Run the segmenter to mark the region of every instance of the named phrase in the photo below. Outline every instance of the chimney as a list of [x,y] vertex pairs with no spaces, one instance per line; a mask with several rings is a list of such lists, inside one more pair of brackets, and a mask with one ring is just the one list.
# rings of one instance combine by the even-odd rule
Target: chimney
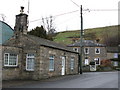
[[17,35],[21,33],[23,34],[27,34],[28,24],[27,25],[28,21],[27,18],[28,20],[28,15],[26,14],[24,14],[24,8],[25,7],[21,6],[20,14],[16,15],[16,20],[14,30],[15,30],[15,34],[17,34]]

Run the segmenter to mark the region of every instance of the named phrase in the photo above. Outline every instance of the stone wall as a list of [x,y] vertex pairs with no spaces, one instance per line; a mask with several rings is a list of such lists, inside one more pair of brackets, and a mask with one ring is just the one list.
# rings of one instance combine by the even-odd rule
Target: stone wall
[[[21,61],[22,65],[22,74],[21,79],[34,79],[34,75],[37,75],[36,73],[38,72],[36,67],[37,63],[37,51],[33,49],[32,50],[28,49],[24,49],[22,53],[23,57],[22,55],[22,63]],[[35,56],[35,70],[33,71],[27,71],[26,68],[26,58],[27,54],[34,54]],[[37,77],[38,76],[36,76],[36,77]]]
[[[83,66],[84,66],[85,61],[84,61],[86,56],[87,57],[88,57],[89,62],[94,60],[96,58],[100,58],[100,60],[104,60],[107,59],[107,54],[106,47],[83,47],[85,48],[89,48],[89,54],[85,54],[84,52],[84,48],[83,51],[83,60],[82,58]],[[100,54],[95,54],[95,48],[100,48]],[[78,48],[79,51],[77,52],[80,52],[80,47],[72,47],[74,48]]]
[[[8,46],[3,46],[3,53],[2,51],[3,61],[2,59],[3,63],[2,61],[3,65],[2,63],[3,68],[2,73],[3,71],[3,76],[2,74],[3,80],[18,79],[35,79],[37,78],[36,74],[37,75],[36,73],[38,72],[37,69],[39,67],[36,67],[39,63],[37,63],[38,57],[36,53],[37,53],[37,51],[33,49],[32,50],[26,49],[23,50],[23,48],[12,47]],[[4,53],[14,53],[18,55],[18,66],[11,67],[9,66],[4,66]],[[26,71],[26,56],[28,53],[32,53],[36,55],[35,58],[36,62],[35,60],[35,64],[36,66],[35,71]]]
[[[66,67],[65,70],[65,74],[77,74],[78,72],[78,54],[67,52],[62,50],[54,49],[42,46],[40,48],[40,78],[44,78],[42,77],[46,78],[54,76],[60,76],[61,75],[62,65],[62,56],[66,57],[66,59],[65,64],[66,62],[65,67]],[[54,55],[54,67],[55,65],[54,69],[55,67],[54,71],[49,71],[49,57],[50,55]],[[71,57],[75,57],[75,65],[74,70],[70,70],[70,63]]]
[[[13,47],[7,46],[3,46],[3,50],[2,54],[3,58],[3,80],[18,79],[32,79],[37,80],[45,78],[48,78],[54,76],[59,76],[61,75],[62,61],[62,56],[65,56],[66,58],[65,64],[66,62],[65,69],[65,74],[77,74],[78,72],[78,54],[74,53],[52,48],[41,46],[38,48],[31,49],[25,48],[24,49],[22,48]],[[13,67],[5,66],[4,65],[4,53],[13,53],[18,54],[18,66]],[[35,66],[34,71],[27,71],[26,68],[26,55],[30,53],[35,54]],[[54,69],[55,67],[54,71],[49,71],[49,57],[50,55],[54,55]],[[71,70],[70,67],[70,63],[71,57],[74,57],[75,59],[74,66],[74,70]]]
[[114,53],[107,53],[107,59],[113,59],[114,57]]
[[90,60],[90,61],[95,59],[96,58],[100,58],[100,60],[103,60],[107,58],[107,54],[106,49],[105,47],[97,47],[100,48],[100,54],[95,54],[95,48],[98,48],[96,47],[88,47],[89,49],[89,54],[88,55],[86,54],[85,56],[88,56]]
[[[20,75],[21,77],[21,71],[20,73],[21,69],[21,53],[22,49],[20,48],[14,47],[2,46],[2,60],[3,58],[2,63],[2,68],[3,66],[2,71],[2,78],[3,80],[7,80],[10,79],[8,80],[13,79],[19,79]],[[4,66],[4,53],[13,53],[18,54],[18,66],[11,67],[9,66]]]

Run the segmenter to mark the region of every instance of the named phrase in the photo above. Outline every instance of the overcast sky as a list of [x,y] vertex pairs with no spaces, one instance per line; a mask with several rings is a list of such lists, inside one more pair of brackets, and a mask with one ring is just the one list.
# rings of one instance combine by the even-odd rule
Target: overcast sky
[[[76,30],[80,29],[80,16],[79,7],[78,7],[70,0],[30,0],[30,8],[29,19],[30,23],[29,25],[29,29],[35,28],[36,26],[40,26],[42,23],[41,18],[44,17],[49,17],[50,15],[54,16],[59,15],[61,16],[54,17],[55,21],[54,20],[56,29],[59,33],[59,31],[72,30]],[[118,24],[118,11],[84,11],[83,14],[83,23],[84,21],[83,27],[84,29],[89,28],[101,27],[105,26],[116,25]],[[5,22],[7,23],[13,28],[15,24],[15,15],[19,14],[20,8],[20,6],[24,6],[25,8],[25,13],[27,13],[28,9],[28,0],[0,0],[0,14],[4,14],[5,16]],[[118,4],[119,0],[71,0],[73,1],[79,5],[83,5],[83,9],[95,10],[102,9],[118,9]],[[78,11],[71,13],[69,13],[68,12],[71,12],[76,10],[78,10]],[[0,20],[2,20],[1,16],[0,15]],[[68,14],[66,14],[63,13],[67,13],[68,13]],[[65,14],[62,15],[60,14]],[[36,20],[38,21],[33,21]]]

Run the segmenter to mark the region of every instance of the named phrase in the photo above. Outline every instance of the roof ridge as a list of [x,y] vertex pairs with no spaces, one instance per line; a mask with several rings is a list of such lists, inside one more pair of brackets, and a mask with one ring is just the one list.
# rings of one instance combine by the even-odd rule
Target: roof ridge
[[[84,46],[105,46],[105,44],[98,43],[93,41],[94,40],[84,40],[83,42]],[[79,41],[80,42],[76,42],[67,46],[71,47],[76,46],[80,46],[81,42]]]
[[[39,44],[45,46],[49,47],[56,48],[69,51],[71,52],[75,52],[72,50],[72,48],[66,46],[55,42],[53,41],[52,41],[42,38],[32,35],[30,35],[26,34],[28,35],[23,34],[26,36]],[[38,40],[37,41],[37,39],[38,39]]]
[[32,35],[27,34],[27,36],[35,37],[36,38],[44,40],[50,42],[61,45],[66,47],[66,46],[53,41],[43,38]]

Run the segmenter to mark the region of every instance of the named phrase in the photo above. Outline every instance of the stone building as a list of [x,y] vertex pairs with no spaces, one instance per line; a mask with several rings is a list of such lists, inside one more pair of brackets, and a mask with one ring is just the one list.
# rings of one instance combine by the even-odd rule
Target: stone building
[[[107,59],[107,53],[106,46],[102,44],[100,44],[91,40],[83,40],[83,44],[81,45],[85,46],[83,48],[83,57],[84,55],[83,61],[83,65],[89,65],[91,61],[96,61],[96,65],[100,65],[100,61],[103,60]],[[80,49],[81,43],[80,42],[76,42],[76,43],[68,45],[68,47],[72,47],[74,51],[78,52],[82,51]]]
[[51,41],[27,34],[27,15],[23,13],[23,8],[24,10],[23,6],[21,9],[21,13],[20,14],[16,16],[16,20],[14,36],[4,43],[0,47],[2,50],[2,67],[3,65],[2,74],[3,80],[18,79],[32,79],[37,80],[45,78],[48,78],[53,76],[57,76],[71,74],[77,74],[78,72],[78,53],[73,51],[71,48],[58,44],[52,41]]

